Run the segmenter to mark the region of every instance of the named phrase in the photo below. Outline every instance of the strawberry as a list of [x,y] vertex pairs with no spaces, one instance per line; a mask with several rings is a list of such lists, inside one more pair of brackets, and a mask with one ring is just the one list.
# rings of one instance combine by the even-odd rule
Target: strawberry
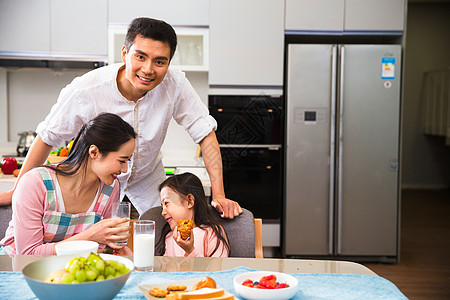
[[275,280],[276,282],[276,276],[274,275],[267,275],[269,276],[264,276],[260,279],[263,280],[269,280],[267,281]]
[[269,280],[263,279],[258,283],[263,286],[269,289],[274,289],[277,285],[277,284],[275,280]]
[[281,283],[279,284],[274,288],[276,289],[285,288],[289,287],[289,285],[285,283]]
[[246,280],[241,284],[248,287],[254,287],[253,281],[249,279]]

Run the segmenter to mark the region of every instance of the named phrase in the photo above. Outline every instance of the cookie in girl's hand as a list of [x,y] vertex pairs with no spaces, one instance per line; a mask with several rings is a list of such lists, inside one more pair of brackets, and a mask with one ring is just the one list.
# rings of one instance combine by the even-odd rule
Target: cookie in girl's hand
[[192,220],[190,219],[186,219],[182,220],[179,220],[177,223],[177,231],[180,232],[182,239],[185,240],[189,238],[191,234],[191,231],[194,226],[194,224]]

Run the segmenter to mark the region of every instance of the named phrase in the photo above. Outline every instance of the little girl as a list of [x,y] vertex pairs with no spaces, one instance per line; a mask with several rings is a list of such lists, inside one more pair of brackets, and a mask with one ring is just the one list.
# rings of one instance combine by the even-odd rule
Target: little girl
[[[166,256],[219,257],[228,257],[230,248],[225,231],[210,210],[201,181],[198,177],[190,173],[184,173],[167,178],[159,187],[162,206],[162,215],[167,221],[170,228],[163,232],[161,239],[165,238],[165,243],[158,243],[164,246],[161,252]],[[181,239],[181,233],[177,231],[177,221],[190,218],[194,223],[194,228],[192,229],[190,237],[185,240]]]

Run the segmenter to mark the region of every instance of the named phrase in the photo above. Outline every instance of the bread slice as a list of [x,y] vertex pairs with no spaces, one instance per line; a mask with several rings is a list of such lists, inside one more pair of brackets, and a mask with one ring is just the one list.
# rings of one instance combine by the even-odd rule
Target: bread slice
[[210,300],[233,300],[235,299],[233,294],[232,294],[225,292],[226,293],[222,296],[212,298],[208,298],[196,299],[197,300],[207,300],[205,299]]
[[225,293],[224,289],[220,289],[216,288],[217,289],[209,288],[204,288],[197,290],[180,294],[179,295],[179,296],[181,300],[202,299],[210,299],[220,297],[224,295]]

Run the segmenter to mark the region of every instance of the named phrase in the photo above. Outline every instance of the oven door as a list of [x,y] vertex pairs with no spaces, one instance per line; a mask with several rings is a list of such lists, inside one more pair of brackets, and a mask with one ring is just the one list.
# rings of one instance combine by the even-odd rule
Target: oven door
[[266,144],[281,144],[283,135],[282,124],[282,117],[281,98],[266,96],[209,96],[209,106],[210,114],[216,119],[218,126],[216,133],[217,138],[220,144],[237,145],[241,145],[258,144],[262,145]]
[[237,201],[242,207],[248,209],[254,214],[255,218],[261,218],[266,221],[269,220],[279,220],[281,216],[282,190],[281,146],[260,146],[234,147],[227,145],[220,145],[223,163],[224,185],[225,191],[227,198]]

